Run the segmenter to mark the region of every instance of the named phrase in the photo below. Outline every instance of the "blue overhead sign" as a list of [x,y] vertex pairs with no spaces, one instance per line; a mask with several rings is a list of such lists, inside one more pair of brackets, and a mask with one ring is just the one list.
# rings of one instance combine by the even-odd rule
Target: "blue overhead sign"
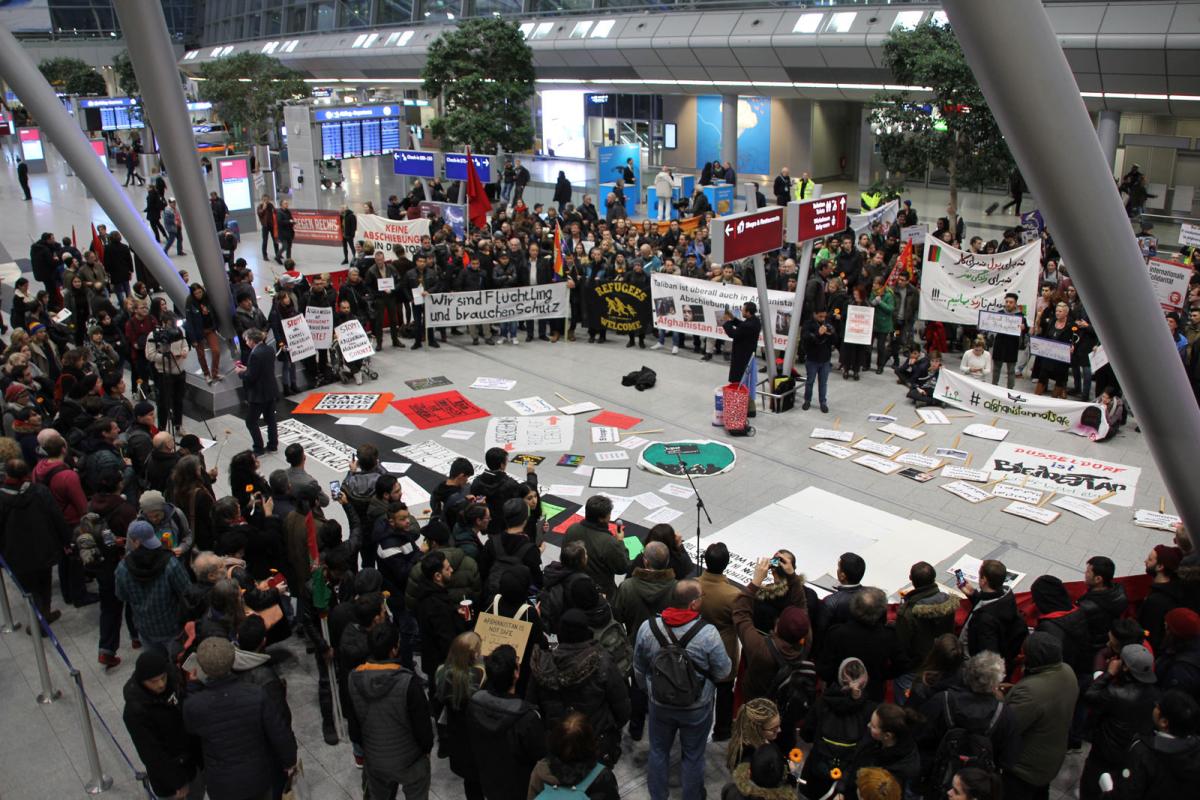
[[[445,177],[449,180],[458,180],[465,181],[467,177],[466,155],[462,153],[446,153],[444,157]],[[472,155],[476,171],[482,183],[491,183],[491,158],[485,155]]]
[[394,174],[433,179],[436,174],[435,152],[400,150],[393,153]]
[[314,118],[316,122],[383,118],[395,117],[401,114],[401,107],[397,105],[381,105],[379,106],[354,106],[318,109],[314,110]]
[[133,107],[137,105],[137,100],[133,98],[80,98],[79,101],[80,108],[85,108]]

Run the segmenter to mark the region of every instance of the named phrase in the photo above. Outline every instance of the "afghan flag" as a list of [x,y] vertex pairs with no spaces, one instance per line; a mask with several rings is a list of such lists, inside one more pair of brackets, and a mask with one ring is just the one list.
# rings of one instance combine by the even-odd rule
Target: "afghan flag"
[[937,262],[940,260],[940,256],[942,249],[940,245],[934,244],[929,247],[926,261]]
[[560,281],[564,278],[564,261],[561,237],[561,225],[557,225],[554,232],[553,261],[553,271],[557,280]]
[[487,215],[491,208],[491,203],[485,188],[476,171],[469,146],[466,150],[467,172],[467,179],[466,194],[469,212],[469,224],[481,229],[487,228]]
[[104,245],[95,227],[93,222],[91,226],[92,240],[92,249],[100,260],[102,263],[104,258]]

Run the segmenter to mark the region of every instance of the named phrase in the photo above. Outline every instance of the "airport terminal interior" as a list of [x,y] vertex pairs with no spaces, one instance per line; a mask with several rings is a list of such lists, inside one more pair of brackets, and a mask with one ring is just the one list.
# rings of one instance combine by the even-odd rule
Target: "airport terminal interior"
[[[486,190],[490,217],[594,203],[601,221],[625,218],[657,248],[668,224],[662,212],[710,238],[678,256],[703,265],[693,278],[663,274],[636,246],[626,260],[646,286],[632,325],[591,306],[592,297],[569,301],[557,286],[560,318],[522,316],[519,298],[484,290],[447,303],[429,298],[405,311],[430,323],[444,312],[445,327],[428,327],[430,345],[406,327],[398,349],[380,328],[369,358],[351,371],[349,338],[338,341],[336,358],[312,316],[301,338],[269,341],[281,370],[287,354],[277,348],[310,345],[345,369],[320,382],[314,354],[271,402],[278,417],[278,449],[258,454],[258,477],[288,469],[285,449],[299,442],[322,492],[350,482],[355,455],[376,447],[381,471],[393,475],[414,521],[440,518],[445,479],[454,457],[467,457],[481,473],[486,450],[502,445],[518,483],[535,472],[547,575],[596,494],[611,499],[628,554],[649,556],[645,537],[668,524],[681,541],[676,553],[699,563],[708,546],[723,541],[732,557],[725,574],[738,593],[755,577],[755,563],[786,549],[815,596],[804,613],[814,660],[835,630],[827,597],[844,598],[847,585],[878,586],[888,603],[903,610],[914,562],[929,562],[940,591],[961,605],[955,633],[978,612],[967,595],[994,559],[1007,569],[1006,582],[1033,636],[1075,609],[1103,556],[1133,599],[1124,615],[1142,621],[1137,602],[1163,599],[1157,562],[1193,555],[1173,432],[1195,430],[1200,282],[1192,277],[1192,245],[1200,245],[1200,2],[1071,2],[1020,3],[1043,10],[1075,95],[1056,99],[1096,130],[1095,141],[1080,142],[1080,164],[1108,159],[1111,197],[1075,193],[1072,204],[1095,205],[1133,261],[1071,263],[1093,232],[1067,214],[1060,183],[1071,172],[1032,176],[1021,166],[1042,162],[1007,127],[1015,118],[998,100],[991,109],[1011,145],[1015,176],[956,187],[944,162],[899,175],[890,170],[874,114],[881,94],[903,92],[936,117],[928,87],[899,85],[884,59],[888,39],[923,26],[948,26],[967,3],[631,0],[34,0],[0,5],[1,49],[15,40],[20,53],[0,56],[0,319],[6,322],[4,434],[16,440],[17,460],[48,457],[43,435],[21,440],[32,416],[81,447],[60,414],[41,417],[19,407],[37,388],[13,391],[24,372],[11,370],[19,325],[11,316],[47,283],[35,262],[43,231],[84,251],[102,244],[94,229],[120,230],[128,244],[157,241],[144,212],[164,178],[184,231],[180,253],[139,255],[136,278],[178,285],[151,295],[183,310],[188,282],[225,307],[213,312],[222,350],[219,382],[192,350],[182,362],[182,423],[171,424],[175,442],[199,436],[216,501],[242,489],[230,477],[234,457],[256,448],[245,422],[262,389],[241,381],[243,362],[254,362],[223,322],[247,296],[265,317],[281,295],[331,275],[335,288],[348,281],[340,231],[347,211],[357,218],[359,241],[408,244],[407,259],[429,251],[409,226],[431,212],[461,241]],[[102,605],[66,598],[60,569],[53,570],[51,608],[62,611],[52,625],[4,564],[0,670],[0,796],[6,799],[204,797],[203,783],[172,787],[147,781],[145,761],[125,721],[128,685],[148,648],[135,649],[122,626],[116,664],[96,657]],[[513,153],[445,143],[433,133],[444,104],[424,90],[423,68],[437,39],[476,19],[498,19],[514,26],[532,54],[529,146]],[[816,209],[816,223],[830,226],[806,240],[848,232],[860,266],[877,248],[885,260],[879,293],[891,298],[900,274],[912,304],[905,324],[867,300],[834,309],[827,316],[842,337],[874,306],[861,340],[835,349],[827,399],[806,384],[815,349],[797,360],[795,382],[776,383],[761,346],[744,372],[732,374],[747,341],[726,335],[747,323],[744,303],[768,301],[772,356],[798,346],[814,310],[834,290],[822,282],[856,261],[806,245],[792,225]],[[339,712],[332,745],[319,701],[322,669],[296,621],[294,635],[266,647],[284,684],[300,771],[287,795],[275,777],[255,795],[211,794],[214,800],[361,798],[370,773]],[[652,754],[657,712],[649,709],[649,733],[617,729],[619,759],[604,770],[621,798],[818,798],[781,753],[780,795],[752,785],[759,771],[730,772],[727,733],[670,745],[666,764]],[[1057,763],[1038,781],[1007,763],[1003,797],[1101,797],[1080,784],[1105,722],[1081,693],[1102,679],[1104,631],[1078,671],[1079,709],[1021,736],[1058,738]],[[303,81],[309,96],[282,106],[260,143],[220,117],[220,103],[205,99],[206,69],[240,54],[268,55]],[[1167,690],[1163,661],[1189,648],[1200,659],[1196,591],[1170,590],[1182,633],[1151,631],[1161,690]],[[78,95],[35,81],[21,68],[59,58],[79,59],[98,76],[97,91]],[[471,798],[444,752],[451,743],[442,718],[430,758],[429,786],[408,797]],[[296,232],[289,265],[271,255],[255,205],[288,202]],[[1146,364],[1172,317],[1167,377],[1149,375],[1133,347],[1115,347],[1103,332],[1143,330]],[[22,526],[28,509],[5,496],[26,490],[6,473],[0,553],[21,553],[13,537],[51,536]],[[63,336],[60,356],[91,336],[96,303],[62,317],[51,295],[46,322]],[[1007,387],[987,371],[970,376],[975,332],[988,352],[1011,340],[1018,367]],[[199,254],[222,255],[209,233],[209,193],[226,209],[232,258],[243,259],[230,286],[225,264],[201,263]],[[944,347],[943,377],[925,385],[924,399],[894,368]],[[1200,660],[1181,685],[1192,730],[1174,729],[1200,755]],[[780,175],[789,179],[773,222],[784,239],[754,250],[742,227],[777,206]],[[924,777],[904,781],[903,796],[862,777],[857,797],[895,799],[947,795],[924,787]],[[184,142],[155,135],[156,101],[187,113]],[[142,4],[162,42],[127,39],[122,16]],[[995,328],[1008,290],[1020,291],[1028,328]],[[395,215],[388,198],[410,199],[421,182],[450,196]],[[126,375],[127,398],[163,398],[156,373]],[[1129,298],[1131,326],[1110,288],[1122,272],[1151,290]],[[1152,697],[1133,726],[1149,741],[1167,732]],[[169,53],[181,79],[151,83],[151,49]],[[132,49],[141,95],[128,95],[113,60]],[[530,273],[547,291],[564,278],[551,254]],[[403,608],[395,613],[403,641],[432,634]],[[72,152],[100,158],[104,186],[85,180]],[[1052,614],[1034,603],[1047,583],[1072,599]],[[852,551],[866,562],[865,576],[839,575],[839,558]],[[44,380],[46,403],[65,409],[72,389]],[[194,661],[168,667],[203,696]],[[1028,665],[1005,678],[1014,693],[1041,673]],[[1058,137],[1061,122],[1024,116],[1018,123]],[[1133,675],[1128,649],[1108,652],[1117,675]],[[1060,294],[1074,334],[1054,341]],[[888,675],[887,702],[905,702],[900,673]],[[51,511],[69,520],[71,512],[49,477]],[[582,253],[571,298],[593,282]],[[1114,418],[1102,394],[1115,386],[1126,411]],[[350,520],[337,502],[322,512],[349,532]],[[786,259],[818,288],[777,272]],[[949,796],[1002,797],[990,785]],[[514,196],[509,162],[528,170]],[[478,774],[487,800],[509,797]],[[972,262],[977,272],[953,273],[944,262]],[[630,373],[656,373],[651,386],[634,385]],[[709,206],[713,219],[696,225],[693,210]],[[1079,338],[1080,322],[1090,330],[1085,301],[1098,332]],[[123,430],[118,452],[133,454],[132,439]],[[998,83],[975,75],[989,100]],[[720,253],[742,279],[724,278]],[[677,467],[696,451],[692,476]],[[702,790],[692,775],[699,747]]]

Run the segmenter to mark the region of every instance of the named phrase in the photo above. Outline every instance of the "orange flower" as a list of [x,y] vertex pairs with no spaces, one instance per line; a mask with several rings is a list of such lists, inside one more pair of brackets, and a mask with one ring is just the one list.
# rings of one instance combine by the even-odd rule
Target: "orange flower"
[[833,781],[837,781],[842,778],[843,774],[840,768],[834,767],[830,772],[830,777]]
[[253,484],[247,484],[244,490],[248,493],[253,493],[254,489],[254,488]]
[[788,757],[791,762],[798,764],[803,761],[803,751],[799,748],[793,748],[789,753]]

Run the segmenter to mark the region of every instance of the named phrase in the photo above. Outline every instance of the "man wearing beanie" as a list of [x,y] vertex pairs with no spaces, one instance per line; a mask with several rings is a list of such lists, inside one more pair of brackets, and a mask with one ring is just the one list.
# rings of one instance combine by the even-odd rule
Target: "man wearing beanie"
[[1182,605],[1183,591],[1176,574],[1183,556],[1182,551],[1176,547],[1160,544],[1152,549],[1145,561],[1146,572],[1152,577],[1152,583],[1148,595],[1142,602],[1137,619],[1147,633],[1152,648],[1156,653],[1160,648],[1164,633],[1164,623],[1167,613],[1173,609]]
[[187,574],[177,558],[163,546],[153,527],[145,520],[133,520],[126,531],[126,547],[132,549],[116,568],[115,586],[117,598],[131,607],[136,630],[143,645],[173,656],[179,649],[180,620],[184,598],[191,584]]
[[501,510],[502,533],[489,535],[480,559],[481,569],[487,576],[482,599],[488,605],[499,592],[500,580],[507,571],[528,571],[528,584],[536,592],[543,585],[540,547],[530,540],[525,530],[529,514],[528,504],[523,499],[511,498],[503,503]]
[[1100,800],[1102,793],[1099,784],[1099,776],[1104,773],[1119,774],[1126,765],[1128,751],[1137,735],[1149,736],[1153,731],[1152,712],[1160,691],[1156,680],[1154,658],[1144,645],[1133,644],[1122,647],[1119,658],[1110,659],[1105,670],[1087,688],[1083,700],[1091,712],[1092,743],[1079,784],[1081,800]]
[[596,735],[600,759],[609,766],[615,764],[621,753],[621,730],[630,717],[630,696],[625,677],[609,654],[594,637],[585,612],[577,607],[564,612],[560,620],[557,647],[553,649],[540,646],[534,650],[530,665],[532,679],[526,699],[538,709],[548,730],[574,710],[587,716]]
[[220,637],[210,637],[199,644],[196,653],[197,664],[204,675],[202,690],[188,696],[183,705],[184,728],[200,740],[205,767],[208,797],[212,800],[269,800],[285,782],[285,776],[294,770],[297,760],[296,740],[276,703],[270,700],[260,686],[240,680],[232,673],[235,655],[234,644]]
[[178,556],[182,556],[193,548],[193,533],[182,511],[166,501],[161,491],[154,490],[143,492],[139,499],[139,519],[147,522],[152,526],[159,539],[165,544]]
[[1200,697],[1200,615],[1189,608],[1174,608],[1164,616],[1165,636],[1162,642],[1162,648],[1155,669],[1162,692],[1172,689],[1183,690],[1193,697]]
[[144,767],[155,795],[159,797],[174,797],[189,785],[197,774],[200,752],[199,742],[185,730],[175,674],[165,654],[157,650],[146,650],[138,657],[133,674],[123,687],[124,706],[123,720]]

